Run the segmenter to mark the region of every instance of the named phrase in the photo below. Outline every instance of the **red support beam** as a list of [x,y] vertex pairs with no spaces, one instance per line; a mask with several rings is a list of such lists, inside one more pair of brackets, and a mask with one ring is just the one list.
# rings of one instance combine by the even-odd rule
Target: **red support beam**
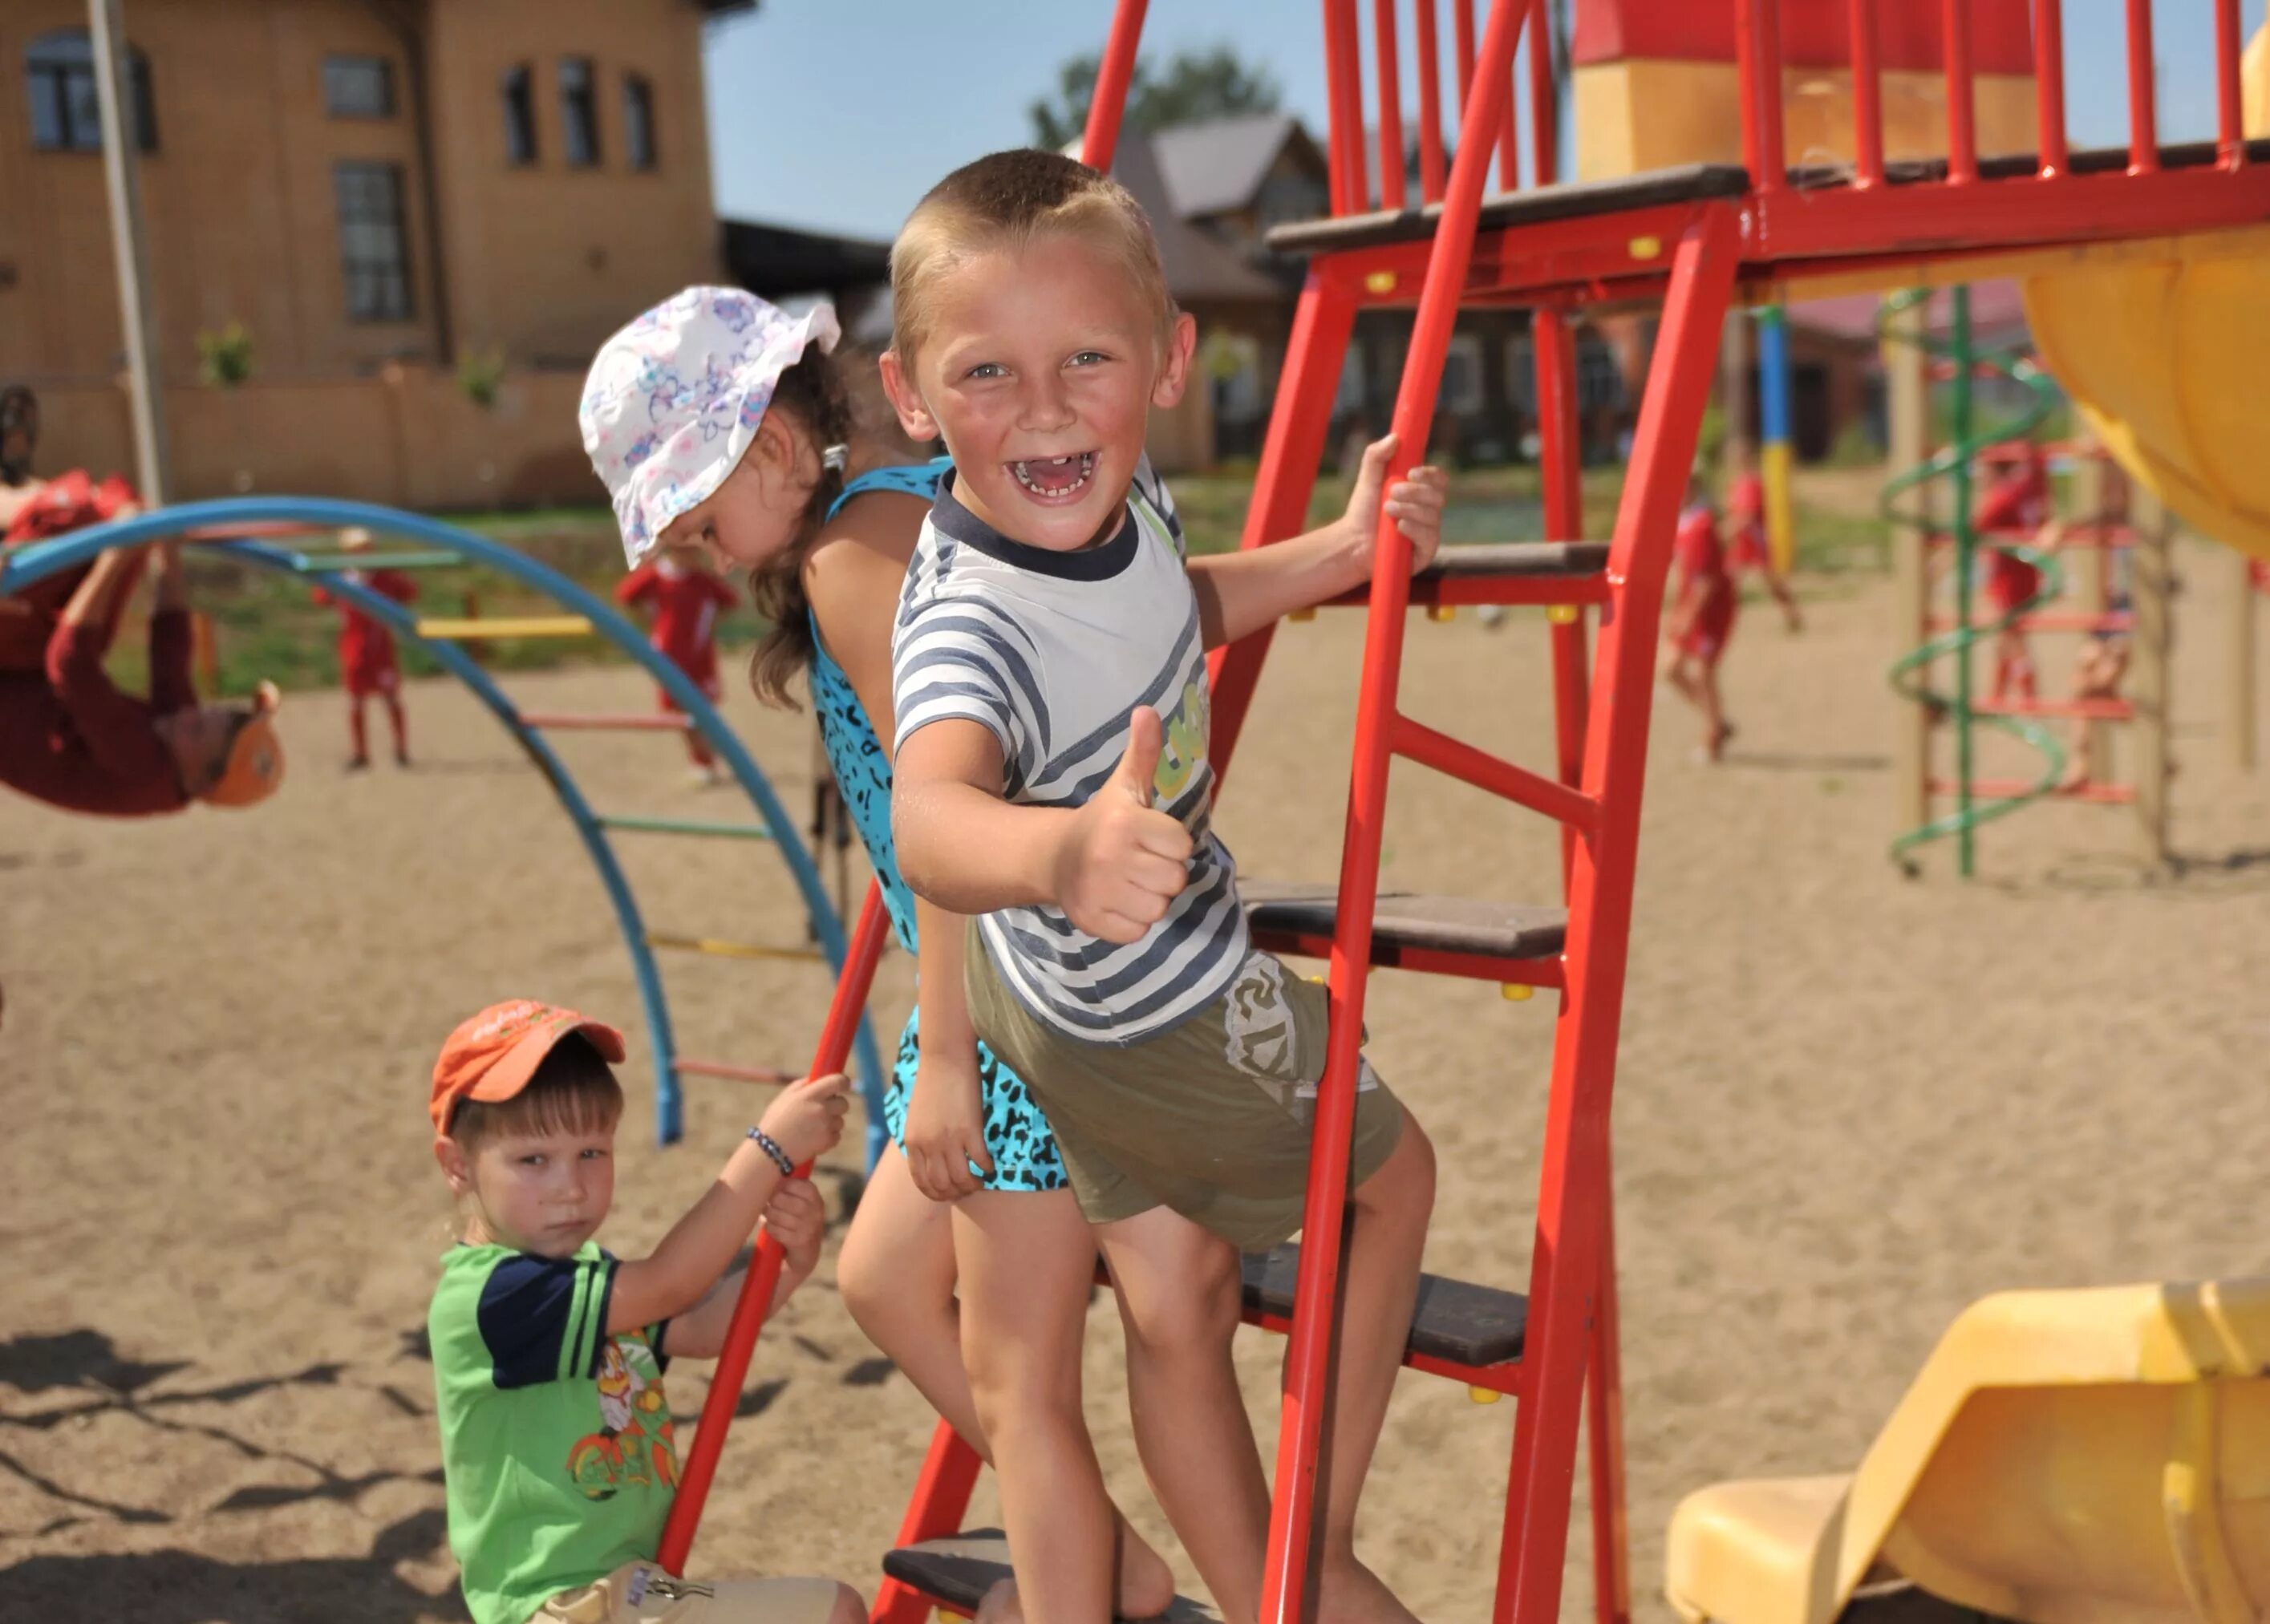
[[[682,1457],[677,1489],[662,1534],[656,1561],[667,1573],[682,1577],[726,1436],[739,1401],[750,1360],[785,1260],[779,1243],[768,1230],[761,1234],[736,1302],[693,1442]],[[872,882],[815,1051],[809,1075],[839,1072],[843,1069],[890,927],[879,882]],[[797,1168],[797,1176],[809,1176],[809,1162]]]
[[[1318,1457],[1338,1306],[1339,1267],[1364,998],[1369,963],[1393,718],[1410,575],[1410,542],[1384,512],[1376,519],[1375,570],[1360,693],[1329,983],[1332,1017],[1315,1116],[1294,1326],[1288,1344],[1260,1619],[1266,1624],[1296,1624],[1302,1617],[1317,1487]],[[1469,265],[1490,155],[1490,135],[1509,114],[1513,67],[1523,14],[1515,0],[1496,0],[1477,58],[1442,219],[1435,234],[1391,424],[1400,443],[1389,478],[1400,478],[1422,456]]]
[[1391,722],[1391,748],[1398,754],[1584,833],[1597,827],[1599,806],[1579,790],[1548,779],[1398,714]]
[[1678,243],[1612,547],[1609,575],[1619,589],[1615,614],[1600,635],[1599,684],[1587,738],[1582,789],[1602,807],[1599,833],[1578,848],[1572,881],[1566,953],[1569,981],[1556,1031],[1532,1253],[1525,1402],[1517,1421],[1495,1617],[1497,1624],[1552,1624],[1558,1617],[1578,1422],[1604,1259],[1609,1110],[1629,943],[1631,908],[1664,578],[1702,417],[1715,381],[1721,330],[1732,290],[1739,234],[1732,207],[1703,204]]
[[1554,184],[1558,177],[1558,105],[1554,80],[1553,35],[1547,11],[1547,0],[1533,0],[1528,25],[1528,56],[1533,175],[1537,186]]
[[[913,1494],[894,1545],[896,1549],[959,1533],[983,1459],[942,1419],[936,1427]],[[870,1615],[871,1624],[927,1624],[932,1604],[926,1596],[899,1581],[885,1577]]]
[[1147,0],[1119,0],[1091,100],[1082,147],[1082,160],[1091,167],[1106,173],[1111,169],[1147,7]]

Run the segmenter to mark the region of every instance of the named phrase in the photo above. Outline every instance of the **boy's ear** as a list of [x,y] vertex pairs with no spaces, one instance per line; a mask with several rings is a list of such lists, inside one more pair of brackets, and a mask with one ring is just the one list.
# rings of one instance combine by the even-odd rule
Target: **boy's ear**
[[463,1148],[446,1134],[437,1134],[434,1146],[434,1156],[453,1193],[462,1197],[473,1188],[470,1162]]
[[911,439],[921,444],[942,438],[936,419],[923,401],[909,367],[905,367],[894,350],[886,350],[878,360],[882,384],[903,432]]
[[1184,311],[1176,315],[1153,394],[1152,404],[1164,410],[1178,404],[1187,387],[1196,339],[1196,320]]

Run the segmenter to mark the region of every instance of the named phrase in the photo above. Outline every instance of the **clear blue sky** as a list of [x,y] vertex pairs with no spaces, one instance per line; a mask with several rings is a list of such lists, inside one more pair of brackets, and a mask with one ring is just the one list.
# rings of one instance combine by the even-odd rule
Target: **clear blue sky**
[[[757,14],[714,26],[708,55],[709,112],[716,197],[724,215],[887,239],[927,186],[961,161],[1030,139],[1027,104],[1049,93],[1065,57],[1102,48],[1112,8],[1106,0],[764,0]],[[1318,0],[1151,0],[1144,50],[1154,59],[1225,42],[1275,73],[1287,105],[1321,137],[1324,93]],[[2124,0],[2066,0],[2069,99],[2074,140],[2088,145],[2125,142]],[[2214,133],[2213,25],[2209,9],[2193,0],[2160,0],[2156,54],[2163,140],[2199,139]],[[2244,0],[2244,24],[2251,37],[2270,0]]]

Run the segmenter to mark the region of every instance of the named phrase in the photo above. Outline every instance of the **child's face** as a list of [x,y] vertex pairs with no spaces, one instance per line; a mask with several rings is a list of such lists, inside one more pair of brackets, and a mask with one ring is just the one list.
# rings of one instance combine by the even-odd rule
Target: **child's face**
[[596,1234],[611,1209],[614,1175],[613,1126],[532,1134],[507,1134],[488,1139],[470,1154],[446,1136],[436,1140],[436,1154],[453,1190],[471,1205],[465,1240],[473,1244],[494,1243],[546,1257],[568,1258]]
[[663,548],[696,552],[723,572],[760,566],[781,554],[795,541],[821,471],[819,459],[781,412],[767,412],[742,458],[711,496],[671,523],[657,539]]
[[1153,308],[1120,266],[1085,241],[1069,234],[1042,237],[1020,252],[993,251],[970,259],[938,283],[931,331],[909,373],[886,356],[883,376],[905,428],[917,440],[942,436],[955,463],[957,498],[978,517],[1013,540],[1054,551],[1074,551],[1106,537],[1119,522],[1122,504],[1143,450],[1149,409],[1175,405],[1183,391],[1194,337],[1191,318],[1180,316],[1162,354]]

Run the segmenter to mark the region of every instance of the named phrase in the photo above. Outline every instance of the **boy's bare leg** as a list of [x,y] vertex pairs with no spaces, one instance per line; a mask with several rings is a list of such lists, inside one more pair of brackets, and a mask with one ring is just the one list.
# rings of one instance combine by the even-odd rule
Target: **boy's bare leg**
[[[894,1146],[886,1149],[859,1203],[838,1262],[838,1287],[856,1322],[961,1437],[990,1460],[961,1358],[951,1209],[924,1198],[914,1186],[905,1157]],[[1163,1559],[1120,1517],[1116,1519],[1118,1610],[1125,1618],[1146,1618],[1164,1611],[1174,1595],[1172,1571]],[[1089,1232],[1069,1190],[998,1197],[1019,1203],[1018,1216],[1029,1228]],[[1004,1597],[987,1619],[1019,1617],[1013,1601]]]
[[1325,1442],[1325,1493],[1319,1565],[1318,1624],[1406,1624],[1413,1617],[1354,1554],[1357,1508],[1400,1366],[1417,1294],[1421,1262],[1435,1190],[1435,1163],[1431,1142],[1406,1110],[1402,1132],[1390,1160],[1354,1191],[1343,1288],[1337,1368]]
[[990,1444],[1018,1593],[1025,1616],[1050,1624],[1109,1624],[1115,1590],[1114,1515],[1087,1428],[1081,1401],[1081,1345],[1095,1252],[1091,1231],[1030,1224],[1023,1195],[983,1190],[955,1204],[952,1223],[960,1284],[961,1350],[980,1428]]
[[1130,1407],[1135,1439],[1155,1495],[1227,1624],[1251,1624],[1258,1614],[1270,1509],[1268,1487],[1231,1359],[1231,1341],[1241,1317],[1239,1261],[1234,1248],[1164,1207],[1097,1228],[1125,1327]]
[[1777,572],[1768,569],[1763,575],[1769,590],[1782,610],[1787,631],[1796,633],[1801,630],[1802,621],[1799,609],[1792,591],[1785,579]]

